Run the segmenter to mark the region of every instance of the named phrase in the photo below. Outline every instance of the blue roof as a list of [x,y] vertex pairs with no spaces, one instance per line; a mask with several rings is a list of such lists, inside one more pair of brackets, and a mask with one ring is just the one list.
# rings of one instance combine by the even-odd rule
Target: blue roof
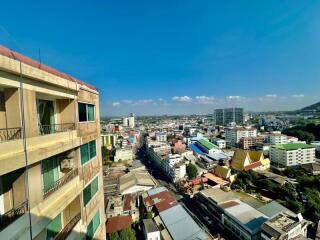
[[167,188],[163,187],[159,187],[157,188],[151,189],[147,191],[148,195],[150,196],[166,191],[168,191]]
[[200,155],[202,155],[207,154],[201,150],[197,145],[193,144],[190,145],[191,150]]
[[181,205],[177,205],[175,206],[170,208],[164,211],[160,212],[160,216],[167,229],[171,236],[174,240],[203,240],[208,239],[208,237],[206,233],[200,228],[192,218]]

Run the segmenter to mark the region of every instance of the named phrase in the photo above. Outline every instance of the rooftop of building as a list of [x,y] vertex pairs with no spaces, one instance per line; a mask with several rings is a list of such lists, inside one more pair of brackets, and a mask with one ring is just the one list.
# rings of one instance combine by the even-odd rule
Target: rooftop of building
[[136,185],[149,186],[156,186],[157,184],[155,180],[153,178],[147,171],[143,170],[138,170],[140,171],[133,171],[126,174],[120,177],[119,180],[120,191],[123,192],[123,191]]
[[262,212],[262,213],[270,218],[280,213],[281,212],[287,212],[293,215],[295,214],[288,209],[276,201],[271,201],[273,202],[268,203],[261,207],[257,209],[258,211]]
[[286,144],[278,144],[271,147],[274,148],[275,148],[288,151],[300,149],[305,149],[316,148],[313,146],[308,144],[300,143],[290,143]]
[[210,150],[214,148],[218,148],[219,147],[214,144],[210,142],[203,139],[200,139],[196,142],[208,150]]
[[177,205],[173,207],[161,212],[159,214],[161,218],[172,238],[172,239],[183,240],[208,239],[208,237],[206,233],[201,229],[187,212],[181,205]]
[[158,227],[157,226],[153,220],[154,219],[143,219],[143,221],[144,227],[147,233],[150,233],[159,231]]
[[[259,162],[264,159],[264,156],[262,151],[254,151],[248,150],[236,149],[236,151],[235,151],[231,161],[231,166],[233,169],[240,170],[244,170],[247,165],[252,164],[256,162]],[[260,164],[257,164],[257,168],[258,166]],[[251,166],[254,167],[254,166],[255,165]]]
[[288,232],[292,229],[296,227],[298,225],[303,222],[303,223],[306,221],[302,220],[301,222],[297,216],[293,216],[290,214],[286,212],[282,212],[271,218],[262,225],[262,230],[266,232],[270,235],[276,239],[277,239],[282,235]]
[[34,60],[17,52],[11,50],[5,47],[0,45],[0,55],[10,58],[14,60],[20,61],[20,62],[25,64],[43,71],[54,75],[59,77],[85,86],[93,90],[97,91],[97,88],[92,85],[89,84],[75,78],[65,73],[59,71],[53,68]]
[[247,204],[237,199],[235,200],[231,200],[231,201],[220,204],[219,205],[229,216],[237,220],[238,221],[250,231],[252,232],[256,232],[264,222],[268,220],[268,217],[259,211]]
[[107,234],[119,231],[121,230],[130,228],[132,224],[132,220],[131,216],[117,216],[108,219],[106,225],[106,232]]

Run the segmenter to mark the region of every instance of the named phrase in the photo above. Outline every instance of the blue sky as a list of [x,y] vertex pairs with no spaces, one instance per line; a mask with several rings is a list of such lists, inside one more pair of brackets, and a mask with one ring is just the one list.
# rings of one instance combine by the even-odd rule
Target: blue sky
[[37,59],[39,50],[43,62],[98,87],[101,94],[101,115],[106,116],[124,115],[131,112],[148,115],[155,114],[211,113],[216,107],[233,106],[243,106],[247,110],[292,110],[316,102],[320,100],[320,2],[315,0],[307,1],[296,0],[282,1],[276,0],[254,1],[175,0],[149,1],[118,1],[112,0],[97,1],[86,1],[31,1],[6,1],[1,5],[0,26],[0,43],[24,54]]

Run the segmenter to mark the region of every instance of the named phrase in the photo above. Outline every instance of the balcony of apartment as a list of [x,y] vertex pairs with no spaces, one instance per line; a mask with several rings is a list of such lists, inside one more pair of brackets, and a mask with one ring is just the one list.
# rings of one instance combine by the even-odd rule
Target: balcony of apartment
[[[23,144],[21,139],[22,133],[20,118],[19,92],[19,88],[11,88],[5,87],[0,85],[0,164],[1,168],[0,171],[0,175],[3,175],[9,172],[19,168],[23,167],[22,161],[18,168],[11,168],[18,160],[14,158],[15,154],[20,152],[22,155],[23,151]],[[11,157],[11,161],[5,161],[6,157]]]
[[78,171],[77,162],[77,154],[76,150],[70,150],[41,161],[41,172],[43,188],[43,199],[47,198],[51,195],[58,191],[75,178],[79,175]]
[[0,176],[0,239],[9,239],[9,236],[15,232],[24,231],[22,230],[28,228],[28,218],[27,214],[28,212],[28,203],[26,195],[25,183],[25,179],[26,175],[24,169],[20,169],[13,172]]
[[[30,201],[31,214],[34,216],[33,224],[39,229],[43,228],[48,222],[48,220],[52,219],[64,210],[68,206],[78,198],[82,191],[83,185],[78,175],[77,158],[77,151],[74,150],[68,151],[41,161],[41,163],[38,169],[41,170],[37,183],[38,187],[34,187],[34,189],[42,189],[42,191],[32,191],[32,197],[33,201]],[[71,212],[69,218],[65,218],[63,222],[65,224],[72,220],[72,223],[68,224],[69,229],[73,224],[76,224],[76,214],[72,215]],[[76,209],[80,213],[80,207]],[[39,234],[38,232],[35,236]]]
[[81,210],[80,197],[78,194],[75,199],[66,206],[59,212],[51,217],[44,220],[46,223],[39,232],[36,233],[35,240],[46,239],[64,240],[69,238],[73,236],[73,239],[80,239],[80,235],[81,233],[80,229],[81,221]]

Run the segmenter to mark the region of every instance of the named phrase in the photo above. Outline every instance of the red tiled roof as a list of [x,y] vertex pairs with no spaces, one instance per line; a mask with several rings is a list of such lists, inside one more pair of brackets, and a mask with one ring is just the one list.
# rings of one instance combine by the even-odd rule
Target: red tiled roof
[[131,209],[132,196],[131,194],[127,194],[125,195],[124,196],[124,206],[123,210],[126,211],[130,211]]
[[177,201],[171,193],[167,191],[164,191],[151,196],[151,198],[155,204],[154,204],[158,211],[159,212],[161,212],[170,208],[176,205],[177,205]]
[[246,170],[251,170],[259,167],[263,165],[262,164],[260,161],[256,161],[258,162],[255,162],[251,164],[244,167],[244,170],[248,171]]
[[20,61],[23,63],[28,65],[42,70],[57,76],[68,80],[73,82],[77,82],[78,84],[87,86],[87,87],[96,91],[97,91],[97,88],[92,85],[89,84],[84,82],[64,73],[59,71],[44,64],[40,64],[40,63],[32,59],[21,54],[11,50],[5,47],[0,45],[0,55],[2,55],[12,59]]
[[111,233],[125,229],[130,228],[132,224],[132,220],[131,216],[117,216],[108,219],[106,225],[106,233]]

